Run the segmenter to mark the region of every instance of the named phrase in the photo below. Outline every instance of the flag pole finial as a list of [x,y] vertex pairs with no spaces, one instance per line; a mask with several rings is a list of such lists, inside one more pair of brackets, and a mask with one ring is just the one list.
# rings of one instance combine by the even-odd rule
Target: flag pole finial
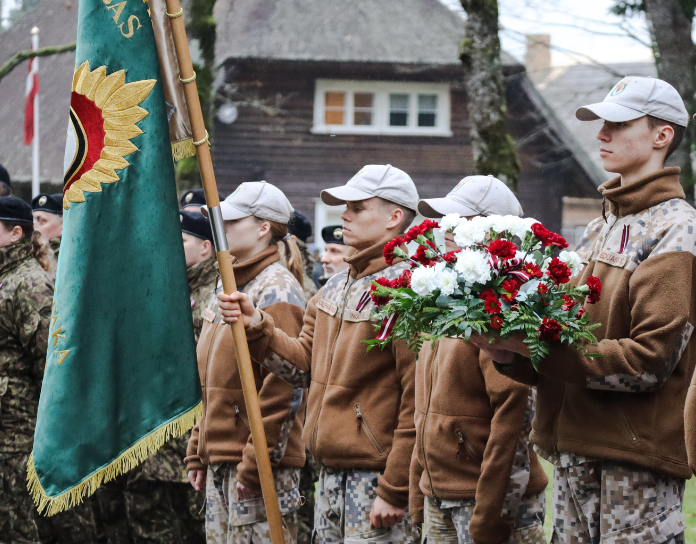
[[31,30],[31,34],[34,35],[39,34],[39,28],[36,26],[34,26]]

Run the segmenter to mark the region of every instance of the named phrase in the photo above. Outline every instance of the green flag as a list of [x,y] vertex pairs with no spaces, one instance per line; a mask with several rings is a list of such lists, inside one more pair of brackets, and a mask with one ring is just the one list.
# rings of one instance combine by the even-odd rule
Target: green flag
[[200,410],[200,387],[197,373],[189,293],[187,285],[166,108],[155,42],[147,4],[140,0],[80,0],[76,58],[66,149],[64,197],[64,229],[58,265],[46,368],[38,411],[33,454],[28,466],[29,488],[41,512],[51,515],[75,505],[105,482],[137,465],[169,439],[190,430]]

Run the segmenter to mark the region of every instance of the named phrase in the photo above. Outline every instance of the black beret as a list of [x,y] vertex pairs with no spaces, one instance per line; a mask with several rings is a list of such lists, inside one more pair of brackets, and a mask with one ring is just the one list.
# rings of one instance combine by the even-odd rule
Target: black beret
[[33,224],[33,214],[31,206],[19,198],[12,196],[0,197],[0,220],[4,221]]
[[296,236],[300,240],[306,243],[307,239],[311,236],[313,231],[311,222],[304,214],[298,211],[294,211],[291,216],[287,226],[289,234]]
[[63,216],[63,193],[55,194],[43,194],[43,193],[36,196],[32,201],[32,207],[34,211],[43,211]]
[[334,225],[332,226],[327,226],[322,229],[322,237],[325,243],[340,244],[344,245],[342,229],[342,225]]
[[8,171],[4,168],[2,164],[0,164],[0,182],[6,183],[6,184],[11,186],[11,182],[10,177]]
[[[182,208],[189,206],[201,206],[206,205],[204,190],[201,188],[197,189],[192,189],[185,192],[182,196],[180,202]],[[222,202],[223,198],[219,193],[219,198]]]
[[198,212],[187,211],[183,209],[179,211],[180,215],[182,232],[186,233],[204,240],[209,240],[212,244],[213,240],[212,230],[209,219]]

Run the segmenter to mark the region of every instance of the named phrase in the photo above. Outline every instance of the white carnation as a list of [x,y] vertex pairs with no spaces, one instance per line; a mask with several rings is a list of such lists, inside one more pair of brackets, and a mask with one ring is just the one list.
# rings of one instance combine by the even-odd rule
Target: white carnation
[[467,221],[465,220],[460,222],[454,229],[454,240],[457,245],[462,248],[471,246],[477,243],[483,242],[489,230],[489,225],[487,221],[481,221],[488,218],[476,217]]
[[443,234],[451,230],[457,226],[461,222],[461,218],[460,214],[456,213],[451,213],[446,215],[441,219],[440,224],[440,230]]
[[567,251],[565,250],[560,252],[558,258],[567,264],[571,270],[572,274],[571,277],[575,277],[579,275],[580,271],[585,267],[582,261],[578,254],[572,251]]
[[440,290],[440,294],[445,295],[451,295],[458,286],[458,274],[453,270],[446,267],[446,262],[439,262],[434,266],[435,274],[433,280],[436,286],[436,288]]
[[521,263],[524,257],[524,262],[537,264],[534,258],[534,257],[531,253],[527,253],[525,259],[525,253],[518,250],[517,249],[514,259],[520,261]]
[[435,282],[437,274],[433,267],[417,267],[412,271],[411,280],[411,289],[419,295],[424,296],[430,295],[436,289]]
[[455,269],[464,280],[470,283],[485,283],[491,279],[491,268],[485,253],[471,250],[462,250],[458,255],[457,260],[455,265]]

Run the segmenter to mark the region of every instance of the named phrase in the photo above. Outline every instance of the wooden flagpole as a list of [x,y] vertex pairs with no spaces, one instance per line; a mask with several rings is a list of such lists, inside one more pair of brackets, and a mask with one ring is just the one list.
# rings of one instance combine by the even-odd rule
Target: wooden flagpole
[[[237,290],[231,257],[226,238],[208,139],[201,108],[182,15],[183,11],[178,0],[166,0],[167,15],[170,20],[179,68],[181,81],[184,85],[185,96],[192,128],[194,144],[213,233],[217,259],[224,292],[230,294]],[[231,325],[244,397],[255,451],[257,466],[273,544],[285,544],[280,513],[260,408],[243,321],[241,319]]]

